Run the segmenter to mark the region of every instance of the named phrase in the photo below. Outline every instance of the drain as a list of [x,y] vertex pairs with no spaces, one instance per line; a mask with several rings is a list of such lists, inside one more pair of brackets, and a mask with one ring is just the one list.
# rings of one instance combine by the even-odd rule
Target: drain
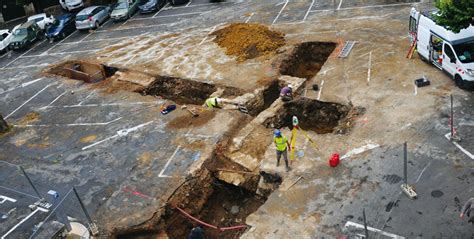
[[283,106],[275,116],[267,120],[264,124],[266,127],[277,128],[281,128],[285,127],[292,128],[292,117],[297,116],[299,120],[299,125],[305,130],[312,130],[320,134],[331,133],[339,124],[340,120],[344,119],[348,114],[351,108],[352,107],[336,103],[324,102],[306,98],[299,98],[299,99],[286,103]]
[[317,74],[321,68],[335,48],[337,44],[330,42],[306,42],[296,45],[292,52],[284,59],[282,61],[279,68],[282,75],[287,75],[301,78],[305,78],[309,80]]

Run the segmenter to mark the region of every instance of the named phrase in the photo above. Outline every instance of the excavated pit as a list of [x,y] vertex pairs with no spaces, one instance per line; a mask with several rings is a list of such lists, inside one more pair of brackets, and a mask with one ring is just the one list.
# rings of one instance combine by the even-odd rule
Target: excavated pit
[[71,79],[83,81],[87,83],[95,83],[103,80],[114,75],[118,70],[118,68],[107,66],[103,64],[84,61],[67,61],[60,64],[54,66],[48,69],[45,73],[65,77]]
[[264,88],[259,95],[252,100],[248,102],[246,106],[249,110],[249,114],[252,116],[256,116],[269,107],[270,107],[273,102],[279,98],[279,94],[281,87],[282,89],[285,85],[283,81],[276,80],[272,80],[264,86]]
[[208,83],[185,79],[163,76],[157,76],[155,81],[143,90],[140,94],[157,96],[174,101],[179,104],[193,104],[200,105],[215,92],[219,89],[223,89],[222,97],[230,97],[237,96],[243,93],[241,89],[225,86],[218,86]]
[[350,106],[337,103],[325,102],[320,101],[307,98],[300,98],[293,101],[285,103],[280,111],[274,117],[269,119],[264,123],[266,127],[275,128],[283,128],[285,127],[292,128],[292,117],[297,116],[301,128],[305,130],[312,130],[319,134],[332,133],[349,114],[351,111],[352,107]]
[[327,59],[334,50],[337,44],[330,42],[305,42],[295,46],[293,50],[289,54],[289,55],[282,60],[279,68],[280,74],[292,76],[302,78],[309,80],[315,76],[319,71]]

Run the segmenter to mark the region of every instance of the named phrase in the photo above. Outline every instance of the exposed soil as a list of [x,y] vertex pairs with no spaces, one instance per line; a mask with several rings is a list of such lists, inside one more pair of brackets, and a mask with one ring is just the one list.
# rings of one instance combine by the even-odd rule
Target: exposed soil
[[95,83],[103,80],[107,77],[113,76],[117,70],[117,68],[109,67],[99,63],[86,61],[79,61],[67,61],[53,66],[46,70],[45,73],[64,77],[71,79],[83,81],[87,83]]
[[[163,98],[172,100],[179,104],[191,104],[200,105],[204,103],[206,99],[210,97],[211,94],[217,91],[219,87],[215,85],[203,82],[179,78],[162,76],[158,76],[155,81],[146,88],[141,93],[145,95],[151,95],[158,96]],[[221,87],[224,88],[223,97],[234,96],[238,95],[242,93],[239,89],[231,87]]]
[[301,128],[305,130],[312,130],[320,134],[331,133],[348,114],[351,109],[350,106],[334,103],[324,102],[306,98],[300,98],[284,104],[283,109],[274,117],[269,119],[265,124],[267,127],[280,128],[287,127],[292,128],[292,117],[297,116]]
[[167,127],[170,128],[176,129],[183,128],[196,127],[201,126],[207,123],[214,118],[214,117],[216,113],[215,111],[205,110],[201,111],[197,110],[194,111],[200,116],[194,117],[191,113],[187,112],[186,111],[186,115],[180,116],[179,116],[168,122]]
[[301,78],[305,78],[309,80],[317,74],[321,68],[335,48],[337,44],[330,42],[305,42],[295,46],[293,50],[281,61],[279,68],[282,75],[287,75]]
[[274,101],[278,99],[280,90],[283,86],[284,88],[284,83],[280,81],[276,80],[272,80],[264,83],[265,84],[264,88],[265,88],[260,96],[255,98],[253,101],[248,102],[247,107],[249,111],[249,115],[256,116],[261,112],[269,107]]
[[40,114],[36,112],[30,112],[20,119],[17,123],[19,125],[24,125],[29,124],[31,123],[39,120]]
[[260,24],[236,23],[229,25],[210,34],[215,36],[214,42],[226,49],[226,54],[229,55],[236,56],[238,61],[243,61],[261,56],[274,54],[278,48],[286,44],[285,43],[284,34],[279,32],[270,30],[269,28]]

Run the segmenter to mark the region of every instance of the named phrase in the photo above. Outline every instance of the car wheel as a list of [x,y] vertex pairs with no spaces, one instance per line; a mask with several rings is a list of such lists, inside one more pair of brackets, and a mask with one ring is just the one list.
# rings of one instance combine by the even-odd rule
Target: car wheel
[[94,25],[94,29],[98,29],[99,27],[99,23],[96,21]]
[[63,40],[66,36],[66,33],[64,31],[61,35],[61,37]]
[[456,75],[454,79],[456,84],[459,88],[463,89],[464,87],[463,79],[458,75]]

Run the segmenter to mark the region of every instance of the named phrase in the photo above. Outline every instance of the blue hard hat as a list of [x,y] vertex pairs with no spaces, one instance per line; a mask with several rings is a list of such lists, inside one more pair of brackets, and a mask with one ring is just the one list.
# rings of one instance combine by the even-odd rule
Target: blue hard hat
[[281,136],[281,131],[277,129],[274,131],[274,136]]

